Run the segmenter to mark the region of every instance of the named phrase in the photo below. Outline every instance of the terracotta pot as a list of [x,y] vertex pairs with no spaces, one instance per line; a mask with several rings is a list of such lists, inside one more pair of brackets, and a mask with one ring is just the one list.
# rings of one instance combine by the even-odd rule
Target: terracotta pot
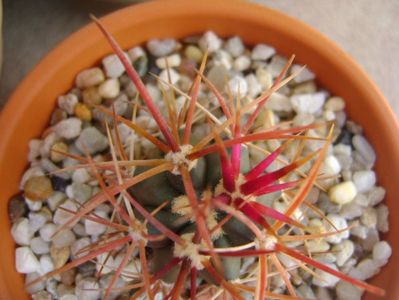
[[[264,42],[274,46],[281,53],[287,55],[296,54],[298,62],[308,65],[317,75],[319,83],[334,93],[346,99],[349,116],[364,127],[366,135],[373,145],[378,155],[376,168],[380,184],[387,189],[386,202],[390,209],[390,231],[385,238],[391,243],[394,253],[389,263],[371,282],[387,290],[387,299],[399,299],[399,286],[396,282],[399,277],[399,218],[395,218],[395,213],[398,209],[399,187],[397,183],[399,176],[399,128],[396,118],[381,93],[364,72],[352,59],[329,40],[311,28],[300,22],[273,10],[241,1],[217,0],[196,1],[178,0],[169,0],[143,4],[126,8],[103,18],[104,23],[116,37],[124,48],[142,43],[150,38],[174,37],[179,38],[212,29],[222,36],[240,35],[249,44]],[[0,299],[27,299],[22,275],[16,273],[14,265],[14,243],[10,234],[10,224],[7,214],[7,202],[10,196],[18,192],[18,184],[22,173],[27,164],[28,141],[32,138],[39,136],[47,124],[57,96],[67,91],[73,84],[74,78],[78,71],[98,63],[102,57],[111,51],[108,44],[94,25],[89,25],[68,38],[55,49],[30,73],[13,94],[2,113],[0,121],[0,168],[1,172],[0,189]],[[369,294],[365,299],[373,299]]]

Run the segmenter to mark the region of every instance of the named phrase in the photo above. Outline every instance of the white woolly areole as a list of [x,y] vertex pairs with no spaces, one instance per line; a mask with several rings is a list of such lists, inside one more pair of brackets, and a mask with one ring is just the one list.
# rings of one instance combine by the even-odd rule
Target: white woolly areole
[[255,240],[255,248],[257,249],[274,250],[277,242],[276,236],[268,235],[265,233],[264,232],[263,237],[261,240]]
[[147,234],[147,229],[143,227],[142,227],[141,223],[138,222],[138,220],[133,220],[133,226],[129,227],[129,235],[132,237],[133,241],[144,241],[146,246],[147,242],[147,240],[144,236],[143,238],[143,233]]
[[[193,213],[191,205],[187,196],[186,195],[182,195],[175,198],[174,199],[172,203],[172,212],[178,214],[182,216],[190,216],[190,221],[195,223],[196,219]],[[208,229],[213,229],[218,223],[216,219],[217,217],[217,212],[213,210],[211,212],[207,214],[206,219],[206,224]],[[212,240],[214,240],[218,238],[223,234],[223,230],[220,228],[216,229],[211,235]],[[204,193],[206,192],[205,190]]]
[[202,265],[202,261],[206,260],[206,256],[202,255],[199,254],[200,245],[192,243],[192,240],[194,236],[194,233],[186,233],[181,236],[181,238],[185,241],[184,245],[179,244],[175,242],[174,252],[174,256],[177,257],[182,258],[186,257],[190,259],[191,263],[191,265],[197,269],[197,270],[201,270],[205,267]]
[[187,155],[188,155],[192,152],[193,146],[189,144],[185,144],[187,145],[182,145],[179,152],[173,152],[171,151],[166,154],[165,159],[173,164],[174,166],[173,170],[171,172],[176,175],[180,175],[180,172],[179,167],[183,165],[185,165],[189,168],[187,169],[190,170],[195,167],[197,163],[197,159],[195,160],[191,160],[187,159]]
[[[221,179],[215,189],[215,196],[222,195],[220,194],[225,194],[230,195],[232,199],[236,199],[239,198],[243,199],[247,202],[256,201],[256,196],[246,195],[242,194],[239,188],[232,192],[227,191],[224,187],[223,184],[223,179]],[[235,182],[236,187],[240,187],[244,182],[245,184],[245,177],[241,174],[239,174],[239,175]]]

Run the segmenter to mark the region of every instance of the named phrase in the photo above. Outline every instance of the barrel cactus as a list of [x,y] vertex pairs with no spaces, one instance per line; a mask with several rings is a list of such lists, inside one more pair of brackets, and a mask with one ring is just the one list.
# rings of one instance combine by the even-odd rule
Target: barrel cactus
[[[320,167],[332,138],[333,126],[326,123],[295,127],[284,123],[259,130],[257,122],[270,95],[297,75],[285,76],[294,58],[290,59],[271,87],[250,103],[242,102],[239,95],[225,99],[213,84],[203,75],[206,62],[206,54],[187,96],[186,105],[178,112],[171,96],[165,93],[168,118],[164,116],[152,100],[139,75],[124,55],[119,45],[98,20],[93,19],[109,42],[141,96],[141,101],[159,128],[156,134],[150,133],[133,121],[128,120],[101,106],[96,107],[111,123],[105,122],[110,148],[110,161],[97,163],[88,153],[86,157],[73,157],[67,153],[62,154],[78,160],[82,166],[90,169],[102,190],[75,212],[69,211],[71,218],[56,234],[83,218],[106,225],[109,230],[97,241],[81,250],[77,258],[62,267],[35,280],[32,284],[64,272],[101,256],[105,257],[100,272],[105,268],[107,259],[116,253],[124,253],[123,258],[113,271],[113,275],[103,295],[107,300],[114,290],[119,277],[130,275],[125,271],[132,256],[138,254],[140,275],[125,287],[135,299],[141,297],[152,299],[161,294],[166,299],[195,299],[212,295],[235,299],[256,298],[291,299],[297,296],[290,277],[289,268],[281,261],[288,258],[296,262],[297,266],[315,276],[313,267],[379,295],[385,293],[381,289],[350,277],[311,258],[296,242],[322,239],[341,231],[320,232],[301,219],[301,207],[318,210],[305,200],[310,190],[322,176]],[[116,124],[124,124],[137,134],[154,146],[144,159],[135,159],[121,143]],[[315,139],[306,135],[307,130],[316,128],[326,132],[320,148],[308,153],[300,146],[290,162],[280,157],[290,143],[312,143]],[[197,102],[200,82],[205,83],[218,101],[223,118],[217,118]],[[267,288],[272,276],[280,276],[291,296],[281,295]],[[112,220],[106,220],[93,213],[94,209],[107,201],[115,208]],[[269,140],[281,140],[281,144],[269,153],[262,145]],[[284,194],[283,210],[270,206],[274,199]],[[254,151],[259,153],[257,164],[251,158]],[[199,109],[204,117],[198,121],[196,117]],[[169,82],[161,82],[171,89],[176,89]]]

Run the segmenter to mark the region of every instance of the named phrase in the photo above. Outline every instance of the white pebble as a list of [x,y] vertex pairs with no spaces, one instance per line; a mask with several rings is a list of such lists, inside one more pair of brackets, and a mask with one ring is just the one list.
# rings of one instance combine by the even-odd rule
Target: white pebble
[[330,155],[325,158],[324,163],[322,168],[322,172],[327,175],[335,175],[339,174],[341,170],[341,166],[339,162],[335,156],[331,155]]
[[222,44],[222,40],[212,31],[208,31],[199,39],[198,44],[203,51],[205,51],[207,48],[209,52],[210,53],[214,52],[218,50],[219,50]]
[[108,79],[99,85],[98,92],[100,96],[107,99],[117,97],[120,91],[120,84],[118,79],[114,78],[109,78],[111,79]]
[[389,217],[389,210],[387,206],[385,205],[381,205],[377,207],[377,227],[378,231],[383,232],[383,233],[388,232],[389,228],[388,215]]
[[89,253],[86,251],[82,251],[80,254],[79,251],[81,250],[84,248],[85,248],[91,244],[91,240],[87,237],[86,237],[76,240],[71,246],[71,254],[76,257],[80,257],[85,255]]
[[346,262],[353,254],[355,249],[354,244],[351,240],[345,240],[341,243],[333,246],[332,251],[336,256],[336,262],[337,266],[342,267]]
[[363,292],[364,291],[360,288],[356,286],[351,283],[341,280],[337,285],[336,287],[336,291],[338,299],[339,300],[361,300]]
[[56,248],[60,248],[64,247],[69,246],[75,242],[76,238],[73,232],[69,229],[64,229],[56,234],[52,239],[53,244]]
[[75,293],[78,299],[91,300],[96,300],[100,298],[101,294],[100,286],[96,280],[91,278],[87,278],[80,280],[77,284],[75,289]]
[[336,155],[341,154],[339,155],[351,156],[352,150],[350,146],[349,145],[341,144],[337,144],[339,145],[335,145],[333,149],[333,153]]
[[373,187],[369,192],[367,195],[367,196],[369,203],[370,206],[374,206],[382,202],[385,197],[386,191],[383,187]]
[[328,99],[325,105],[325,108],[334,112],[341,111],[345,108],[345,104],[344,100],[340,97],[335,96]]
[[[313,277],[312,282],[314,285],[322,287],[332,287],[336,285],[339,281],[340,279],[337,277],[321,270],[317,268],[316,273],[319,276],[317,277]],[[335,270],[338,270],[335,264],[324,264],[327,266]]]
[[360,219],[362,224],[368,228],[376,228],[377,222],[377,212],[374,208],[370,207],[368,207],[364,209],[363,214],[362,214]]
[[33,285],[27,286],[30,283],[41,276],[39,273],[35,272],[34,273],[30,273],[26,274],[25,278],[25,282],[26,290],[29,294],[34,294],[39,292],[45,289],[45,282],[43,281],[41,281]]
[[85,153],[88,152],[89,154],[93,154],[105,150],[108,146],[108,140],[105,135],[100,132],[97,128],[92,126],[93,127],[87,127],[82,131],[80,135],[75,142],[76,147],[81,153]]
[[363,211],[363,207],[360,205],[359,205],[355,200],[351,202],[343,205],[341,208],[340,213],[340,215],[349,220],[351,220],[358,217],[362,215]]
[[246,96],[248,92],[248,85],[246,81],[242,76],[238,75],[235,76],[229,80],[228,85],[229,89],[233,96],[238,96],[239,94],[241,98]]
[[62,209],[63,208],[75,212],[77,211],[77,205],[71,200],[67,200],[62,204],[57,209],[54,214],[53,219],[54,224],[61,225],[65,224],[68,221],[74,216],[74,214]]
[[[85,219],[84,223],[86,232],[88,235],[92,235],[97,236],[105,232],[107,228],[107,226],[91,220],[87,219]],[[96,213],[97,216],[104,219],[108,219],[108,215],[101,211],[100,211]]]
[[87,69],[82,71],[77,75],[76,80],[76,86],[79,88],[85,88],[97,85],[104,81],[105,77],[103,72],[100,68],[96,67],[96,68]]
[[358,237],[361,239],[365,239],[367,237],[368,229],[364,226],[360,225],[360,222],[357,220],[350,222],[351,229],[350,230],[351,235]]
[[90,174],[89,173],[86,169],[87,168],[79,168],[74,171],[72,175],[72,181],[76,183],[84,183],[88,182],[91,178]]
[[350,233],[348,227],[347,221],[342,217],[340,215],[334,214],[328,214],[327,217],[330,222],[335,226],[335,228],[330,225],[330,223],[325,220],[323,220],[324,225],[328,233],[329,232],[336,232],[336,230],[340,230],[347,229],[340,233],[336,233],[332,235],[325,238],[326,241],[333,244],[337,244],[341,242],[343,239],[347,239],[349,237]]
[[[169,85],[165,83],[169,83],[173,85],[174,85],[179,81],[180,77],[179,73],[172,69],[166,70],[166,69],[162,71],[161,72],[159,76],[164,82],[159,82],[159,86],[162,90],[162,88],[167,91],[168,90],[170,89]],[[169,76],[170,74],[170,78]]]
[[230,70],[231,69],[233,65],[233,61],[231,56],[228,52],[221,49],[214,53],[213,58],[213,65],[216,66],[221,66],[225,68],[226,70]]
[[63,138],[70,139],[76,138],[81,133],[82,127],[82,121],[78,118],[69,118],[64,120],[63,120],[56,124],[54,128],[55,133],[59,136]]
[[42,202],[40,201],[33,201],[25,197],[25,201],[30,211],[39,211],[42,207]]
[[113,271],[114,262],[114,258],[108,253],[103,253],[96,257],[97,260],[96,269],[98,273],[101,269],[101,275],[105,275]]
[[57,191],[55,191],[47,200],[47,204],[51,211],[54,211],[62,202],[65,198],[65,194],[61,192]]
[[359,135],[355,135],[352,139],[352,143],[354,147],[359,153],[362,157],[364,159],[369,163],[373,165],[374,165],[376,158],[376,154],[373,148],[369,143],[363,136]]
[[41,228],[50,218],[50,214],[43,211],[40,211],[36,213],[33,212],[29,213],[29,217],[30,229],[32,232],[35,232]]
[[269,46],[265,44],[258,44],[253,48],[251,56],[253,60],[267,60],[273,56],[276,52],[276,50],[272,47]]
[[49,243],[45,241],[40,237],[36,237],[32,239],[30,243],[30,246],[32,250],[35,254],[40,255],[49,253]]
[[359,241],[360,245],[362,246],[365,251],[372,251],[373,248],[376,243],[380,241],[379,233],[376,228],[365,228],[367,229],[367,233],[365,238],[364,239]]
[[256,71],[256,76],[259,82],[264,89],[268,89],[271,87],[272,83],[272,74],[266,69],[262,67],[258,67]]
[[151,54],[157,57],[160,57],[168,55],[176,49],[177,45],[177,44],[176,40],[172,39],[166,39],[160,40],[156,39],[153,39],[148,41],[146,45],[148,49]]
[[234,69],[240,72],[247,70],[250,66],[251,65],[251,61],[249,57],[244,55],[242,55],[235,59],[233,66],[234,66]]
[[[113,54],[111,54],[102,59],[102,63],[107,77],[112,78],[116,78],[120,76],[125,72],[125,68],[121,61],[120,60],[117,55]],[[131,65],[131,62],[129,57],[125,52],[124,54],[126,58],[129,62]]]
[[66,193],[68,197],[68,198],[77,200],[78,202],[83,204],[84,203],[91,198],[92,192],[92,187],[86,184],[78,183],[72,183],[72,184],[66,187]]
[[40,264],[38,260],[29,247],[18,247],[20,248],[16,248],[15,257],[16,268],[17,272],[26,274],[40,271]]
[[[298,75],[294,77],[293,81],[297,83],[301,83],[307,81],[309,81],[315,79],[315,74],[306,67],[298,74]],[[299,71],[302,67],[302,66],[295,64],[291,67],[291,74],[293,74]]]
[[19,218],[13,225],[11,229],[11,233],[15,241],[18,245],[29,245],[34,233],[30,228],[30,223],[28,219],[26,218]]
[[280,93],[276,92],[274,92],[267,101],[265,105],[265,107],[274,111],[281,112],[288,112],[292,111],[292,106],[290,101],[288,97]]
[[141,266],[140,261],[137,261],[133,260],[125,266],[122,272],[121,277],[123,280],[128,282],[133,280],[134,279],[139,277],[141,273]]
[[45,174],[42,169],[41,167],[37,166],[33,167],[32,167],[26,170],[23,175],[20,182],[20,189],[23,190],[24,188],[25,183],[32,177],[37,176],[44,176]]
[[324,252],[329,250],[330,246],[328,243],[321,239],[314,239],[316,240],[311,240],[307,241],[305,245],[307,250],[310,252]]
[[359,280],[365,280],[370,278],[379,272],[379,268],[375,262],[371,259],[367,258],[363,260],[356,266],[356,267],[349,272],[349,276]]
[[51,223],[47,223],[49,224],[45,224],[41,229],[40,227],[40,231],[39,231],[41,239],[46,242],[50,242],[53,236],[57,229],[57,226]]
[[252,98],[254,98],[258,96],[262,91],[262,87],[261,85],[254,74],[248,74],[245,78],[246,81],[248,86],[248,95]]
[[142,47],[138,46],[129,49],[127,53],[131,61],[134,62],[139,58],[146,55],[146,54]]
[[50,156],[50,151],[52,147],[56,142],[60,140],[60,137],[54,132],[53,132],[48,135],[47,135],[43,141],[43,143],[41,149],[40,148],[40,153],[42,157],[46,157]]
[[316,92],[318,93],[308,94],[302,94],[294,95],[290,98],[293,109],[298,113],[307,113],[314,114],[319,111],[322,107],[324,103],[326,98],[326,94],[322,92]]
[[66,95],[59,96],[57,100],[58,106],[69,114],[71,115],[74,114],[74,110],[75,106],[78,102],[78,97],[74,94],[70,93]]
[[375,244],[372,251],[373,259],[376,264],[380,267],[384,265],[388,262],[388,260],[392,254],[392,249],[390,245],[385,241],[380,241]]
[[36,158],[40,156],[40,149],[42,145],[43,141],[38,139],[31,139],[29,143],[29,147],[28,160],[29,162],[33,162]]
[[163,69],[167,69],[169,66],[169,68],[178,67],[181,63],[181,56],[178,54],[172,54],[172,55],[164,57],[160,57],[156,59],[156,64],[158,68]]
[[329,196],[331,200],[332,201],[338,204],[345,204],[351,202],[355,197],[357,193],[356,187],[353,182],[349,181],[347,181],[336,185],[329,190]]
[[54,270],[55,269],[54,264],[50,256],[51,255],[42,255],[40,258],[40,269],[39,273],[42,275],[46,274]]
[[376,175],[374,171],[368,170],[364,170],[366,171],[358,171],[353,174],[353,181],[358,191],[362,193],[367,192],[375,185],[376,181]]
[[236,36],[235,36],[228,39],[225,44],[225,48],[233,57],[237,57],[241,55],[244,52],[245,48],[245,47],[240,37]]

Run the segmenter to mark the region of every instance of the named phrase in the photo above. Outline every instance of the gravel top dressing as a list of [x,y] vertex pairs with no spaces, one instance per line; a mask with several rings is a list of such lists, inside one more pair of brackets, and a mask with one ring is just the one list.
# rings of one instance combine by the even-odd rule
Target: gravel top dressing
[[[22,193],[9,200],[9,216],[13,224],[11,232],[17,245],[15,253],[17,271],[26,274],[27,290],[35,300],[54,299],[129,299],[133,294],[139,299],[165,299],[169,296],[184,299],[255,299],[259,297],[269,299],[360,299],[364,291],[382,293],[377,287],[358,283],[372,277],[387,263],[391,253],[391,246],[380,238],[388,229],[388,208],[383,202],[385,194],[373,169],[377,156],[359,126],[347,118],[344,100],[317,85],[315,74],[276,52],[273,47],[261,43],[249,48],[236,36],[223,40],[210,30],[202,35],[178,41],[171,39],[148,41],[145,46],[126,49],[124,61],[133,66],[144,83],[148,95],[140,95],[143,89],[132,83],[116,53],[104,57],[101,65],[81,71],[76,77],[75,85],[68,93],[59,96],[48,126],[41,137],[29,142],[29,166],[19,183]],[[149,106],[146,97],[153,99]]]

